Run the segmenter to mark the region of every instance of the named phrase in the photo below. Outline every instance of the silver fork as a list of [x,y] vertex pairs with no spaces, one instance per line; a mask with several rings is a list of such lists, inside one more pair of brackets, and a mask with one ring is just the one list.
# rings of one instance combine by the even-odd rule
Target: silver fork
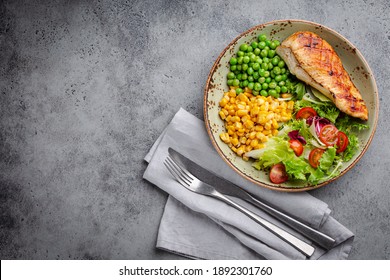
[[211,186],[201,181],[194,176],[179,163],[168,155],[164,162],[164,164],[173,177],[183,186],[196,193],[213,197],[218,199],[237,209],[274,234],[294,247],[305,255],[309,257],[314,253],[315,248],[291,234],[257,215],[217,191]]

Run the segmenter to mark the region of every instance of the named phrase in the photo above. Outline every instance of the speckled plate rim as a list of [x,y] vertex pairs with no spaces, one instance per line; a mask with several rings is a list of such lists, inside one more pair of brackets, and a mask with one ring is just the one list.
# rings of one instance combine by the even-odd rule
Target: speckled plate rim
[[[365,153],[370,145],[375,134],[379,115],[379,98],[377,85],[371,69],[364,57],[357,47],[354,45],[347,39],[336,31],[328,27],[321,24],[305,20],[297,19],[282,19],[268,22],[255,26],[237,36],[219,55],[212,67],[209,73],[204,91],[203,107],[205,124],[207,132],[211,140],[212,144],[224,161],[237,173],[241,176],[257,185],[270,189],[283,192],[302,192],[317,189],[334,181],[344,175],[350,170],[352,169]],[[208,93],[210,89],[210,83],[212,76],[224,54],[229,50],[231,46],[237,42],[241,38],[251,32],[269,25],[273,25],[276,23],[287,23],[297,22],[309,24],[327,30],[346,42],[353,48],[368,70],[373,84],[375,97],[377,101],[375,105],[375,112],[373,126],[371,133],[365,145],[362,149],[359,154],[351,164],[337,176],[329,180],[313,186],[308,186],[301,188],[293,187],[295,188],[279,187],[256,180],[248,176],[238,169],[227,157],[220,148],[217,143],[211,130],[207,107]]]

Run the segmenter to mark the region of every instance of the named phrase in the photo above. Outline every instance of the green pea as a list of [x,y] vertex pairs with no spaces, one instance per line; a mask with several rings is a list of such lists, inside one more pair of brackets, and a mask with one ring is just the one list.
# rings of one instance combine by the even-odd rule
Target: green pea
[[281,68],[281,74],[285,74],[287,70],[285,69],[287,68]]
[[281,59],[278,63],[278,65],[280,68],[284,68],[285,66],[285,62],[282,60]]
[[252,75],[254,72],[253,68],[251,67],[250,66],[247,70],[247,73],[250,75]]
[[276,86],[275,89],[278,94],[281,92],[281,87],[280,86]]
[[287,74],[282,74],[282,81],[286,81],[287,79]]
[[259,77],[260,76],[258,72],[254,72],[253,75],[254,80],[257,80]]
[[275,55],[276,54],[275,50],[272,50],[272,49],[268,51],[268,56],[269,58],[273,58]]
[[257,48],[258,44],[256,41],[253,41],[251,44],[251,46],[253,49]]
[[254,52],[255,55],[259,55],[261,51],[259,48],[255,48],[253,52]]
[[259,69],[259,71],[258,72],[261,77],[264,77],[265,75],[265,70],[263,69]]
[[248,83],[249,83],[248,80],[244,80],[242,83],[243,87],[247,87]]
[[239,57],[237,60],[238,65],[239,64],[242,64],[243,62],[243,57]]
[[232,85],[235,86],[239,86],[240,81],[238,79],[234,79]]
[[241,76],[241,80],[247,80],[248,76],[246,73],[243,73]]
[[240,71],[242,70],[242,65],[237,65],[237,70]]
[[239,86],[241,88],[243,88],[243,81],[240,81]]
[[270,50],[269,46],[266,45],[264,49],[268,51]]
[[253,76],[248,76],[248,80],[249,82],[253,82],[254,80]]
[[258,57],[255,62],[261,64],[263,61],[260,57]]
[[249,82],[247,86],[248,86],[248,88],[252,90],[254,87],[254,83],[253,82]]
[[266,78],[265,82],[269,84],[272,80],[271,77],[266,77]]
[[283,86],[285,86],[285,81],[281,81],[277,84],[282,87]]
[[281,74],[281,69],[277,66],[276,65],[273,69],[273,72],[277,75]]
[[258,80],[259,83],[262,84],[265,82],[266,78],[264,77],[260,77]]
[[266,47],[266,43],[263,41],[262,41],[258,43],[258,48],[261,50],[265,48]]
[[257,91],[252,91],[252,94],[255,96],[259,95],[259,92]]
[[245,44],[240,45],[240,48],[239,49],[244,52],[246,52],[248,49],[248,45],[244,43]]
[[238,51],[237,54],[237,56],[241,57],[244,56],[244,52],[242,51]]
[[260,68],[260,64],[258,63],[254,63],[252,66],[253,69],[255,70],[259,70]]
[[236,70],[232,72],[236,75],[237,75],[241,72],[238,70]]
[[280,41],[278,40],[274,40],[273,42],[274,42],[276,46],[277,48],[280,44]]
[[268,94],[273,97],[276,98],[280,97],[279,96],[279,94],[275,91],[277,90],[272,89],[268,91]]
[[261,68],[265,70],[268,70],[268,64],[263,62],[261,65]]
[[266,46],[270,46],[271,42],[270,40],[266,40],[266,42],[265,40]]
[[248,46],[247,51],[248,52],[252,52],[253,50],[252,46]]
[[237,58],[233,57],[230,59],[230,65],[236,65],[237,63]]
[[264,63],[269,63],[270,61],[271,60],[267,57],[265,57],[262,59]]
[[266,83],[264,83],[261,85],[263,90],[264,90],[268,89],[269,85]]
[[245,64],[249,63],[250,60],[249,56],[243,56],[243,63],[247,63]]
[[237,66],[235,65],[231,65],[230,68],[231,71],[236,71],[237,70]]
[[247,65],[249,64],[242,64],[242,70],[245,71],[247,70],[249,66]]
[[261,57],[267,57],[268,53],[268,50],[263,49],[260,54]]
[[249,67],[253,67],[253,64],[255,63],[251,62],[247,65],[249,65]]
[[260,93],[262,96],[267,97],[268,96],[268,92],[265,90],[261,90]]
[[246,55],[250,57],[253,53],[252,50],[251,52],[247,52]]
[[243,89],[242,88],[238,88],[235,90],[237,95],[242,93],[243,91]]
[[237,75],[236,78],[239,80],[241,80],[242,74],[241,73]]
[[275,42],[272,41],[269,46],[271,48],[269,49],[275,50],[277,46],[276,46]]
[[258,36],[258,41],[261,42],[266,41],[267,40],[267,36],[264,34],[262,34]]
[[228,81],[227,79],[227,84],[228,86],[232,86],[233,84],[233,79],[229,79]]
[[284,93],[286,93],[288,89],[287,88],[286,86],[282,86],[281,88],[281,92]]
[[277,66],[280,61],[280,60],[276,55],[271,61],[274,66]]
[[256,91],[260,91],[262,89],[262,85],[261,87],[260,83],[255,83],[254,86],[254,90]]
[[268,64],[268,68],[269,70],[273,69],[273,65],[270,61]]
[[264,76],[265,78],[266,76],[266,78],[270,76],[270,72],[269,71],[265,71]]
[[282,76],[280,75],[278,75],[274,78],[276,82],[281,82],[282,80]]
[[234,79],[235,78],[235,74],[233,72],[229,72],[227,75],[227,78],[230,79]]
[[274,89],[276,88],[277,84],[275,82],[271,82],[270,84],[269,82],[269,88]]

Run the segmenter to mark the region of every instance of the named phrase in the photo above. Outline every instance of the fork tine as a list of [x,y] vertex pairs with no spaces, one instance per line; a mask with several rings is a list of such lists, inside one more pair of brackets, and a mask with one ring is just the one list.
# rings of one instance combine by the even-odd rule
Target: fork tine
[[181,184],[185,186],[189,186],[191,183],[191,181],[190,181],[183,176],[172,163],[172,162],[170,159],[166,158],[166,161],[165,159],[164,164],[169,171],[177,181]]
[[165,160],[164,163],[163,163],[167,169],[176,180],[178,179],[176,174],[173,170],[168,164]]
[[180,167],[172,158],[168,156],[166,159],[167,161],[170,165],[181,178],[189,184],[191,184],[193,180],[192,178],[185,173],[183,171]]
[[182,175],[190,181],[196,180],[195,179],[195,177],[184,167],[174,158],[170,156],[168,156],[169,159],[175,166]]

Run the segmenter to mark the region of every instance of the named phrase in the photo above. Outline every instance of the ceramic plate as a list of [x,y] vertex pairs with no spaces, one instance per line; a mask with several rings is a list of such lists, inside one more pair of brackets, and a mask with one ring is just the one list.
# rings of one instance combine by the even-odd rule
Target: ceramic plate
[[[228,164],[232,168],[240,175],[260,186],[280,191],[305,191],[314,189],[323,186],[336,179],[342,176],[355,165],[369,147],[376,128],[378,116],[378,92],[374,77],[370,68],[359,50],[344,37],[332,29],[316,23],[300,20],[278,20],[256,26],[241,34],[228,45],[222,52],[214,64],[209,74],[204,93],[204,115],[206,127],[213,144],[220,155]],[[251,160],[245,161],[234,153],[226,144],[221,141],[219,136],[221,132],[226,132],[223,120],[221,120],[218,114],[220,110],[219,103],[223,95],[228,89],[226,76],[229,71],[229,61],[232,55],[236,54],[240,45],[244,43],[251,43],[261,34],[266,34],[268,39],[273,40],[277,39],[281,42],[289,36],[298,31],[311,31],[317,34],[328,42],[335,50],[341,59],[344,67],[351,77],[355,85],[360,91],[369,111],[369,119],[367,122],[369,129],[364,130],[358,135],[360,142],[360,149],[351,160],[342,166],[341,173],[336,177],[328,181],[312,186],[288,182],[278,185],[271,183],[267,172],[259,171],[253,168]]]

